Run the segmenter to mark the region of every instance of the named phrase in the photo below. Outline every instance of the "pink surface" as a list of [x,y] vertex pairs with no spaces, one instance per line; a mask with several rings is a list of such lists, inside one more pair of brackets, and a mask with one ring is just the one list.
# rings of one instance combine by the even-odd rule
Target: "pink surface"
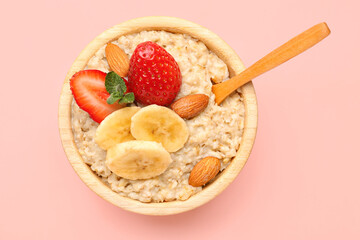
[[[355,0],[251,1],[205,1],[183,0],[177,4],[166,1],[69,1],[45,1],[4,1],[0,7],[2,85],[0,89],[1,121],[0,128],[1,158],[0,239],[360,239],[360,181],[359,126],[360,80],[358,75],[360,31],[359,2]],[[149,15],[164,15],[181,17],[203,25],[218,34],[233,47],[248,66],[282,43],[316,23],[326,21],[332,31],[331,35],[320,44],[282,66],[256,79],[255,84],[259,105],[259,125],[257,139],[250,159],[237,179],[217,198],[198,209],[179,215],[163,217],[144,216],[124,211],[103,200],[85,186],[70,166],[62,149],[57,127],[57,104],[64,77],[77,55],[95,36],[113,25],[132,18]]]

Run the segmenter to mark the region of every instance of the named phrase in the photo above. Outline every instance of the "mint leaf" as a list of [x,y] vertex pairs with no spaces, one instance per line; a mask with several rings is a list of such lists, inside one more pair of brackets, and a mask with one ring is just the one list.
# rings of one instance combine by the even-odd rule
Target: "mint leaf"
[[128,93],[124,96],[124,97],[120,99],[119,103],[130,103],[134,102],[135,98],[134,93],[132,92]]
[[120,87],[120,89],[124,94],[127,90],[127,87],[124,80],[120,77],[121,81],[120,79],[120,85],[119,83]]
[[119,105],[121,103],[130,103],[134,102],[135,98],[134,93],[127,93],[124,97],[124,93],[128,90],[127,89],[125,82],[119,75],[114,72],[110,72],[106,75],[105,82],[105,86],[107,91],[110,95],[107,100],[108,105],[109,104],[113,104],[118,101]]
[[116,93],[111,93],[107,100],[107,103],[110,104],[114,104],[114,103],[122,98],[122,95],[119,94],[119,92],[114,92]]
[[127,88],[125,83],[123,79],[117,74],[114,72],[109,72],[106,76],[105,81],[105,85],[107,92],[111,94],[115,92],[122,92],[122,93],[126,92]]

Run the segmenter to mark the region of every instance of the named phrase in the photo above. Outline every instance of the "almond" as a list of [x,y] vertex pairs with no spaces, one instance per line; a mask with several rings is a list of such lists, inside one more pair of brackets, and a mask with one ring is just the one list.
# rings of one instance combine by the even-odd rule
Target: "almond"
[[201,94],[195,94],[193,95],[189,95],[179,99],[173,103],[170,106],[172,110],[176,112],[179,116],[186,119],[190,119],[196,116],[202,112],[207,106],[209,101],[209,97],[207,95]]
[[219,159],[214,157],[205,157],[195,165],[190,174],[189,179],[189,183],[191,186],[198,187],[204,185],[216,176],[220,170],[221,164]]
[[123,77],[127,76],[129,69],[129,59],[125,52],[118,46],[114,44],[110,43],[108,43],[105,49],[105,52],[108,63],[112,71],[113,71],[119,75],[119,76]]

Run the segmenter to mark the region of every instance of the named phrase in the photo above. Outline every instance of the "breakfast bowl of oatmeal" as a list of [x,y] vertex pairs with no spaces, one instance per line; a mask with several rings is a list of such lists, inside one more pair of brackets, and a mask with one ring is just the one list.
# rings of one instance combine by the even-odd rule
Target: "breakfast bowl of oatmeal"
[[211,200],[225,189],[238,175],[248,158],[255,140],[257,125],[257,109],[256,96],[252,83],[246,84],[230,95],[219,105],[215,103],[215,96],[212,92],[212,85],[228,80],[245,69],[237,54],[218,36],[205,28],[189,21],[170,17],[146,17],[127,21],[108,29],[93,40],[80,54],[66,76],[59,102],[59,129],[63,147],[72,166],[83,182],[102,198],[126,210],[147,215],[168,215],[184,212],[200,206]]

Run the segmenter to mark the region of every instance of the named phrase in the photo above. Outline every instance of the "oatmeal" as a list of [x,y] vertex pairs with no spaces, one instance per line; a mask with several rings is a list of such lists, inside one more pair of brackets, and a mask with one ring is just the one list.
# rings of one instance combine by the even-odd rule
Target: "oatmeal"
[[[105,165],[106,151],[100,148],[94,140],[95,133],[99,124],[92,120],[87,112],[81,110],[74,101],[72,107],[72,124],[76,145],[83,159],[91,168],[111,189],[121,195],[144,202],[165,202],[177,200],[185,200],[203,189],[200,187],[194,187],[188,184],[189,175],[195,164],[205,157],[212,156],[220,159],[222,171],[229,164],[239,147],[243,129],[243,124],[245,111],[241,96],[237,93],[233,93],[219,106],[214,103],[214,95],[211,91],[212,82],[220,82],[229,79],[228,67],[201,42],[185,34],[177,34],[161,31],[144,31],[139,33],[123,36],[113,43],[119,46],[130,57],[138,44],[147,41],[152,41],[161,46],[174,57],[179,66],[182,77],[182,85],[176,99],[192,94],[202,93],[209,96],[209,103],[205,110],[194,118],[186,121],[189,133],[189,137],[183,148],[178,151],[171,153],[172,162],[164,173],[151,179],[139,180],[129,180],[116,175]],[[106,72],[111,71],[105,56],[105,45],[89,60],[86,69],[96,69]]]

